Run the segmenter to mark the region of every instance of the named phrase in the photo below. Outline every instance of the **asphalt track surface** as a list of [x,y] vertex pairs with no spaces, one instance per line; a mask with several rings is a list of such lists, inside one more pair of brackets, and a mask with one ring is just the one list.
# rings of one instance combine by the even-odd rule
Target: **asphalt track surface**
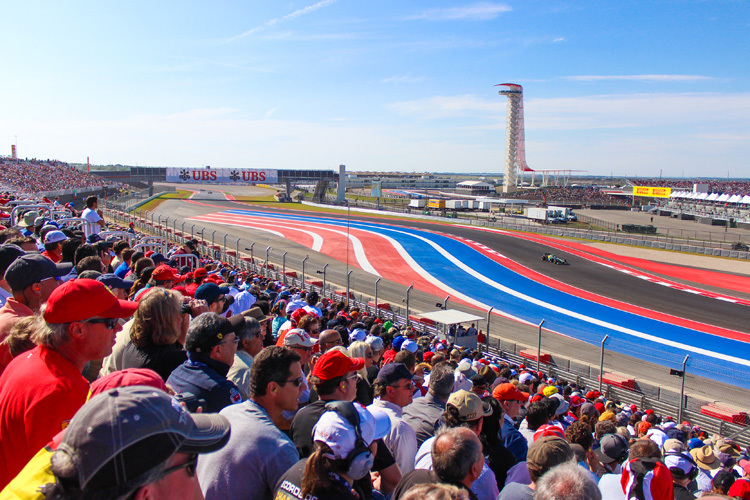
[[[451,294],[451,306],[471,311],[474,306],[485,312],[491,305],[516,321],[492,317],[492,332],[526,345],[536,345],[536,329],[528,326],[545,319],[545,326],[563,335],[545,335],[543,350],[598,364],[598,346],[605,333],[610,335],[606,366],[653,383],[675,386],[664,367],[649,362],[679,368],[685,353],[691,354],[687,382],[690,391],[707,398],[739,403],[745,401],[748,393],[735,387],[747,380],[748,338],[748,296],[736,290],[747,290],[747,277],[692,268],[629,262],[625,265],[604,252],[585,253],[585,246],[556,239],[546,240],[538,236],[500,233],[423,221],[370,218],[352,212],[348,233],[366,244],[358,250],[352,240],[349,250],[350,269],[354,269],[352,289],[372,296],[373,277],[359,271],[357,267],[382,275],[379,297],[397,303],[412,279],[418,291],[412,294],[412,311],[432,311],[436,302]],[[340,265],[346,258],[346,217],[340,214],[302,213],[227,202],[223,194],[215,191],[190,202],[171,201],[160,206],[159,213],[202,225],[218,234],[231,233],[229,248],[237,237],[257,242],[254,255],[263,258],[266,246],[273,246],[271,261],[280,262],[279,254],[286,250],[288,268],[300,269],[299,262],[306,254],[308,279],[327,262],[328,283],[345,284],[346,269]],[[557,266],[540,260],[543,251],[550,251],[570,261],[571,266]],[[402,246],[399,254],[384,238],[370,236],[385,233]],[[699,295],[708,288],[704,282],[728,284]],[[630,332],[645,333],[646,337],[633,337]],[[617,353],[638,356],[642,362]],[[728,376],[735,384],[725,386]],[[440,284],[428,277],[440,277]],[[724,397],[716,397],[718,387]]]

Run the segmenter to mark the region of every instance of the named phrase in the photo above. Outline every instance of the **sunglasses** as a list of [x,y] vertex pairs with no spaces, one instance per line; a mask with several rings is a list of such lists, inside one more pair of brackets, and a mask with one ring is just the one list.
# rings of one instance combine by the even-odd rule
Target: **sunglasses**
[[299,388],[302,384],[304,379],[302,378],[304,377],[298,377],[298,378],[291,380],[285,380],[282,385],[287,383],[291,383],[295,385],[295,387]]
[[404,388],[408,390],[414,390],[415,386],[411,381],[406,384],[402,386],[396,385],[391,386],[394,388]]
[[189,477],[193,478],[195,476],[197,459],[197,455],[191,455],[189,459],[185,463],[168,468],[162,471],[157,477],[154,482],[159,479],[163,478],[172,473],[184,468]]
[[104,324],[107,329],[114,330],[118,323],[118,318],[102,318],[100,319],[91,319],[84,321],[85,323],[96,324]]

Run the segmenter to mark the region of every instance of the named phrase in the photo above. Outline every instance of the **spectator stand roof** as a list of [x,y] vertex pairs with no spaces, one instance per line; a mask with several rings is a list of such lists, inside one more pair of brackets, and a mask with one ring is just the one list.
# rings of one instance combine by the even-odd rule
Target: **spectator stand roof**
[[422,318],[446,325],[451,325],[469,322],[474,322],[485,319],[482,317],[454,309],[446,309],[444,310],[438,310],[433,312],[423,313],[417,315]]

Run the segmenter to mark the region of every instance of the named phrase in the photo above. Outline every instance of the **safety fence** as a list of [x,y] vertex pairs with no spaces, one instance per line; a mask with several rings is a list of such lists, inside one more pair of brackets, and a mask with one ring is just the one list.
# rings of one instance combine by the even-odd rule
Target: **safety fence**
[[[750,373],[708,361],[671,355],[637,342],[628,342],[610,337],[585,339],[568,351],[588,352],[589,359],[599,350],[599,364],[553,355],[547,359],[542,353],[558,351],[560,342],[570,343],[572,339],[547,328],[540,327],[537,342],[518,342],[521,333],[493,324],[490,310],[483,325],[489,341],[482,348],[494,356],[529,365],[537,362],[542,370],[589,387],[599,387],[612,399],[653,408],[665,415],[686,419],[723,436],[736,434],[748,428],[741,424],[734,424],[701,414],[700,407],[711,400],[683,394],[665,387],[671,385],[638,381],[630,387],[620,387],[608,383],[599,375],[614,372],[623,364],[624,356],[635,356],[664,367],[664,379],[669,377],[670,370],[681,372],[675,380],[691,378],[691,371],[718,373],[725,383],[747,386]],[[133,213],[114,203],[109,203],[105,211],[107,217],[124,225],[132,222],[138,232],[155,235],[177,245],[195,238],[200,253],[250,272],[271,278],[287,286],[317,291],[320,296],[336,301],[346,301],[367,313],[401,325],[408,324],[423,334],[444,334],[439,325],[420,321],[416,310],[411,307],[412,287],[405,288],[403,296],[384,296],[379,288],[380,277],[369,281],[358,278],[354,284],[351,270],[338,274],[345,276],[346,284],[330,282],[327,278],[328,264],[311,269],[307,264],[308,257],[298,260],[287,259],[287,252],[278,252],[270,246],[256,248],[256,242],[249,242],[178,218],[166,218],[146,211]],[[750,445],[750,439],[739,433],[735,438]],[[445,309],[450,296],[442,302]],[[381,308],[387,301],[388,309]]]

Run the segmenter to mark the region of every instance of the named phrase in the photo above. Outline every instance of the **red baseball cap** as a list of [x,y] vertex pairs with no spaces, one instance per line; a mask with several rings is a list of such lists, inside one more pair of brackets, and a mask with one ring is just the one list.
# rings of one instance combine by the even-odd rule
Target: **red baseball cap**
[[92,382],[90,389],[89,399],[97,395],[110,389],[129,386],[150,386],[167,392],[167,388],[161,376],[153,370],[145,368],[128,368],[121,370],[115,371]]
[[135,302],[120,300],[102,283],[94,280],[76,279],[64,283],[56,288],[47,300],[43,317],[46,322],[52,324],[62,324],[85,320],[93,317],[114,318],[127,318],[133,315],[138,306]]
[[499,401],[516,400],[522,403],[526,403],[529,398],[529,393],[520,392],[516,386],[511,383],[504,383],[498,385],[493,391],[493,397]]
[[543,437],[550,436],[560,437],[558,438],[566,439],[564,431],[559,427],[554,425],[548,424],[544,424],[537,429],[533,436],[533,442]]
[[206,277],[207,273],[206,269],[204,268],[197,268],[194,272],[193,274],[195,278],[202,278]]
[[365,362],[364,358],[350,358],[345,354],[337,350],[330,350],[321,356],[317,361],[312,371],[312,375],[324,381],[330,380],[337,377],[340,377],[351,371],[357,371],[365,366]]
[[176,282],[180,282],[184,279],[176,272],[176,270],[166,265],[161,265],[156,267],[152,273],[152,278],[159,280],[166,281],[170,280]]

